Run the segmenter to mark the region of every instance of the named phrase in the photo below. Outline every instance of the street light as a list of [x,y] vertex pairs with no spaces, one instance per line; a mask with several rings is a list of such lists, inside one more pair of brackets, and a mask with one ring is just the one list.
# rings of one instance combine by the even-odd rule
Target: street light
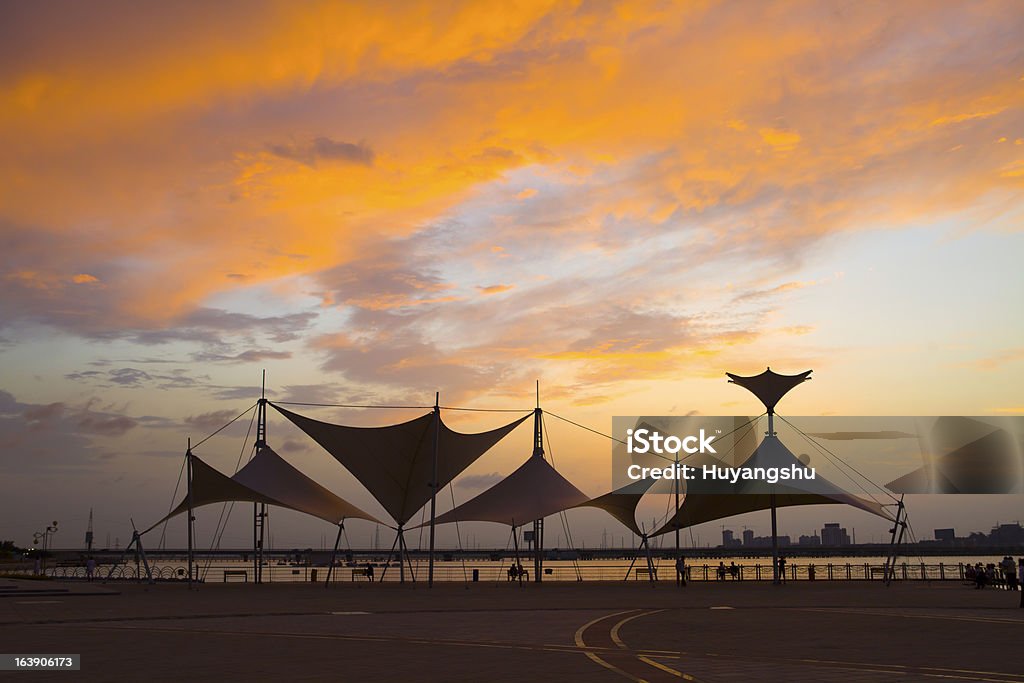
[[39,540],[42,539],[42,546],[41,565],[43,573],[45,573],[45,559],[50,537],[58,531],[58,521],[54,520],[51,525],[47,525],[45,532],[35,532],[33,543],[35,545],[39,545]]

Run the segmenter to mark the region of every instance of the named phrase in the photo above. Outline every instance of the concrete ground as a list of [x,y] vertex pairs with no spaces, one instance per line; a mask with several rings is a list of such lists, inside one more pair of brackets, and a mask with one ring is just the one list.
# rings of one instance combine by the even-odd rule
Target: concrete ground
[[683,589],[640,582],[526,585],[496,584],[390,585],[233,584],[205,585],[190,592],[184,585],[66,584],[23,581],[0,593],[0,654],[82,654],[82,672],[1,673],[0,678],[175,681],[221,679],[463,681],[660,681],[664,680],[731,681],[1024,681],[1024,614],[1018,594],[990,589],[979,591],[954,583],[902,583],[886,588],[877,582],[805,582],[777,587],[753,583],[699,583]]

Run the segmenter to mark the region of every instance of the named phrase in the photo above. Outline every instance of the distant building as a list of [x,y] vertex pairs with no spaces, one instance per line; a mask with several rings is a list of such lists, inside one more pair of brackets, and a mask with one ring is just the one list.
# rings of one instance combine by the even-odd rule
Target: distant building
[[725,529],[722,533],[723,542],[721,547],[727,548],[734,547],[740,547],[741,543],[739,539],[736,539],[732,530]]
[[821,538],[816,534],[812,535],[801,535],[798,540],[798,545],[803,546],[820,546],[822,543]]
[[821,531],[820,538],[821,545],[826,546],[843,546],[850,545],[850,537],[846,529],[840,527],[839,523],[826,523]]
[[934,529],[934,536],[936,541],[945,542],[954,542],[956,538],[954,528],[947,528],[943,529]]
[[[771,547],[772,543],[772,540],[770,536],[764,536],[754,537],[752,536],[749,543],[744,543],[745,546],[757,548],[762,548]],[[791,538],[787,535],[780,535],[778,538],[778,545],[782,547],[791,546]]]
[[742,542],[743,546],[749,546],[753,545],[754,533],[752,529],[744,529],[742,533]]
[[988,537],[989,542],[994,545],[1020,545],[1024,544],[1024,527],[1019,523],[1011,524],[1000,524],[992,529]]

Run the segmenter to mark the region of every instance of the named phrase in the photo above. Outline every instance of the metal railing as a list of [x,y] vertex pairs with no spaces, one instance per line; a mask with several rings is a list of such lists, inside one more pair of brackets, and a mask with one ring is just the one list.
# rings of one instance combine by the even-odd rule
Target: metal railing
[[[583,561],[575,563],[562,561],[545,563],[543,581],[577,582],[577,570],[584,581],[649,580],[647,562],[639,561],[630,569],[627,563]],[[884,562],[802,563],[786,563],[786,581],[884,581]],[[509,576],[509,565],[491,561],[443,562],[435,564],[434,579],[441,582],[477,582],[505,583],[519,580]],[[772,563],[738,563],[733,572],[732,565],[725,565],[724,575],[720,573],[721,566],[713,563],[687,563],[688,580],[698,582],[773,581]],[[971,563],[951,563],[897,562],[892,579],[899,581],[969,581],[967,570]],[[263,566],[262,579],[267,583],[323,582],[327,577],[329,567],[298,563],[284,564],[267,562]],[[195,567],[197,576],[207,582],[252,581],[253,567],[251,562],[200,562]],[[138,580],[146,578],[144,566],[131,561],[111,568],[111,564],[97,564],[93,576],[93,580]],[[153,578],[162,581],[187,581],[186,564],[176,561],[168,563],[158,561],[149,563]],[[87,580],[87,570],[84,564],[63,563],[45,568],[44,575],[59,580]],[[360,581],[368,583],[364,565],[336,565],[332,574],[332,583]],[[385,567],[383,563],[374,564],[374,581],[399,582],[401,573],[396,561]],[[655,562],[654,577],[657,582],[675,582],[675,566],[671,561]],[[420,559],[406,566],[406,581],[426,581],[427,563]],[[33,575],[32,567],[9,568],[8,574]],[[532,561],[525,569],[524,582],[534,580]]]

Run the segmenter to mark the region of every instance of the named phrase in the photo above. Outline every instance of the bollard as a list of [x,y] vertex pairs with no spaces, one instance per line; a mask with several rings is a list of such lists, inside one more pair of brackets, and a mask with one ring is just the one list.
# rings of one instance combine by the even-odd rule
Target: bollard
[[472,581],[475,582],[479,582],[479,570],[478,568],[474,568],[472,574]]
[[310,570],[310,581],[314,583],[318,582],[317,581],[317,570],[318,569],[314,568]]

